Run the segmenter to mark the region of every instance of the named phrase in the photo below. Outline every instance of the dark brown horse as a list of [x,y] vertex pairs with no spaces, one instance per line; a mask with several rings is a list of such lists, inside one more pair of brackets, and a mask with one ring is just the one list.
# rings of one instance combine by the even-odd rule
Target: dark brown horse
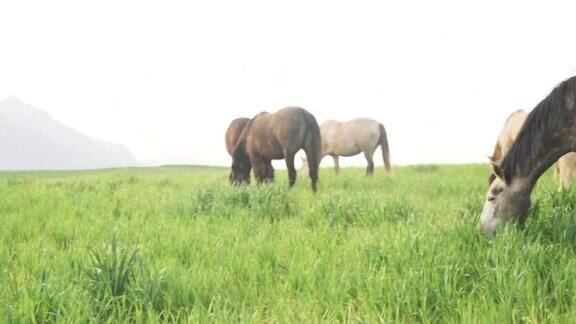
[[[233,155],[233,151],[237,144],[242,132],[251,119],[247,118],[237,118],[232,121],[229,126],[226,133],[225,138],[226,144],[226,148],[231,157]],[[270,161],[267,166],[268,169],[271,170],[271,176],[266,181],[274,181],[274,170],[272,165]],[[233,177],[230,173],[230,181],[233,182]],[[250,181],[250,177],[248,177],[247,182],[248,184]]]
[[529,114],[516,139],[504,157],[500,165],[494,164],[493,168],[496,179],[489,187],[485,204],[481,216],[480,225],[485,233],[492,234],[496,232],[500,225],[509,221],[523,221],[531,204],[530,195],[539,177],[555,162],[566,153],[576,150],[576,77],[572,77],[559,85]]
[[232,155],[233,159],[231,178],[232,183],[238,185],[249,181],[251,168],[254,167],[254,174],[258,183],[270,181],[274,178],[274,171],[271,166],[271,160],[285,159],[288,172],[290,188],[294,185],[296,178],[296,170],[294,164],[294,156],[302,148],[308,160],[310,177],[313,191],[317,191],[318,167],[320,158],[321,142],[319,127],[313,115],[300,107],[289,107],[272,114],[264,112],[257,115],[247,124],[242,132]]

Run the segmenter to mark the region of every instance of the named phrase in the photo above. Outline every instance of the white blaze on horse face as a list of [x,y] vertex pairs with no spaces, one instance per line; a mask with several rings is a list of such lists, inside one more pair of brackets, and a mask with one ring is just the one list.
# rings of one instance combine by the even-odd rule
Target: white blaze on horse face
[[509,221],[521,221],[525,216],[530,206],[530,193],[532,188],[526,178],[521,178],[513,180],[512,184],[508,185],[502,179],[497,177],[489,187],[484,206],[480,220],[480,224],[484,233],[491,235],[495,233],[501,225]]
[[485,202],[480,219],[480,226],[483,232],[488,235],[493,235],[498,229],[503,222],[502,215],[499,215],[499,211],[502,198],[502,193],[504,189],[505,185],[503,180],[499,178],[496,178],[489,187]]
[[488,235],[492,235],[496,233],[501,223],[501,219],[495,216],[495,212],[496,208],[495,203],[492,201],[486,200],[483,209],[481,216],[480,225],[481,225],[481,229],[484,233]]

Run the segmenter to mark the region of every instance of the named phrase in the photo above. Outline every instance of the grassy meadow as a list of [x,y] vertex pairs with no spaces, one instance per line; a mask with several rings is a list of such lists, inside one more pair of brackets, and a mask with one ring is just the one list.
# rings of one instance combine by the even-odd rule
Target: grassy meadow
[[533,197],[533,209],[523,230],[511,226],[490,241],[477,232],[476,226],[487,184],[487,165],[438,166],[397,167],[391,178],[379,166],[373,178],[365,178],[363,168],[347,168],[337,177],[332,169],[321,169],[319,193],[312,195],[308,180],[300,177],[294,190],[288,190],[285,171],[278,171],[275,184],[237,189],[229,187],[226,169],[180,167],[74,172],[0,173],[0,318],[7,322],[145,322],[168,321],[201,322],[488,322],[576,322],[576,192],[558,192],[550,172],[540,181]]

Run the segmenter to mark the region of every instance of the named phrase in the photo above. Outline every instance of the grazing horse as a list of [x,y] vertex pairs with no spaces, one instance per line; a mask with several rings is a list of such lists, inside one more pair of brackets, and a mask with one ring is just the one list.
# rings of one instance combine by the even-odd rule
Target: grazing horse
[[273,178],[274,171],[271,167],[271,160],[284,159],[287,165],[290,188],[294,185],[296,178],[296,170],[294,166],[294,156],[302,148],[307,156],[310,171],[309,175],[311,180],[313,192],[317,191],[318,169],[321,145],[320,129],[313,115],[302,108],[296,107],[287,107],[272,114],[264,112],[257,115],[245,126],[235,147],[232,155],[233,159],[231,179],[232,183],[237,185],[247,182],[250,177],[250,168],[254,167],[254,173],[258,183],[269,181]]
[[[510,115],[506,121],[504,127],[500,133],[492,155],[490,159],[493,164],[499,165],[517,137],[528,115],[527,111],[521,110],[517,110]],[[556,164],[555,173],[558,177],[561,189],[565,189],[570,186],[574,172],[576,168],[576,153],[570,152],[560,158]],[[496,176],[492,171],[489,178],[489,185],[495,180]]]
[[[368,164],[365,173],[369,176],[373,174],[374,168],[373,155],[379,145],[381,147],[385,168],[389,173],[391,170],[389,148],[386,131],[382,124],[372,119],[364,118],[359,118],[344,122],[339,122],[331,120],[325,122],[321,127],[322,146],[321,155],[321,160],[325,155],[330,155],[333,159],[336,173],[339,174],[339,156],[347,157],[356,155],[363,152]],[[302,160],[304,161],[302,169],[303,173],[307,173],[306,160]]]
[[[251,119],[247,118],[237,118],[232,121],[229,126],[226,132],[225,139],[226,144],[226,148],[231,157],[233,153],[235,147],[242,132]],[[267,181],[273,181],[274,177],[274,170],[272,166],[271,161],[267,166],[268,169],[271,170],[271,176]],[[247,182],[248,184],[250,181],[250,177],[248,177]],[[230,180],[232,183],[232,173],[230,176]]]
[[480,220],[480,226],[485,233],[490,235],[495,233],[501,225],[510,221],[523,223],[531,203],[531,193],[541,175],[555,162],[566,153],[576,150],[576,77],[572,77],[558,85],[528,116],[520,132],[500,164],[493,164],[493,171],[496,177],[489,187]]

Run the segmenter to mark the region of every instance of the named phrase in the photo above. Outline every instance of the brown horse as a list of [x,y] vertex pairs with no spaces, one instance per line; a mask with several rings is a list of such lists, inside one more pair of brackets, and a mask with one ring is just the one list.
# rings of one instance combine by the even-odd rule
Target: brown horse
[[304,150],[308,160],[310,170],[309,174],[314,192],[317,190],[318,168],[321,146],[320,129],[313,115],[300,107],[287,107],[272,114],[264,112],[257,115],[248,123],[242,132],[232,155],[233,159],[231,179],[232,183],[238,185],[249,181],[251,168],[254,167],[254,174],[258,183],[270,181],[273,177],[274,171],[271,167],[271,160],[280,159],[285,159],[288,171],[290,188],[294,185],[296,178],[296,170],[294,164],[294,156],[300,149]]
[[576,77],[572,77],[558,85],[528,116],[519,134],[500,164],[493,164],[493,171],[496,177],[489,188],[481,216],[480,225],[485,233],[492,234],[496,232],[501,224],[511,221],[523,222],[531,203],[530,195],[540,176],[555,162],[566,153],[576,150]]
[[[225,139],[227,152],[232,156],[235,147],[242,132],[251,119],[247,118],[237,118],[232,121],[229,126],[226,132]],[[273,178],[274,171],[271,162],[267,166],[271,172],[271,178],[268,179],[268,181],[273,181],[274,177]],[[230,174],[230,180],[232,183],[232,174]],[[250,181],[250,177],[247,180],[248,184]]]

